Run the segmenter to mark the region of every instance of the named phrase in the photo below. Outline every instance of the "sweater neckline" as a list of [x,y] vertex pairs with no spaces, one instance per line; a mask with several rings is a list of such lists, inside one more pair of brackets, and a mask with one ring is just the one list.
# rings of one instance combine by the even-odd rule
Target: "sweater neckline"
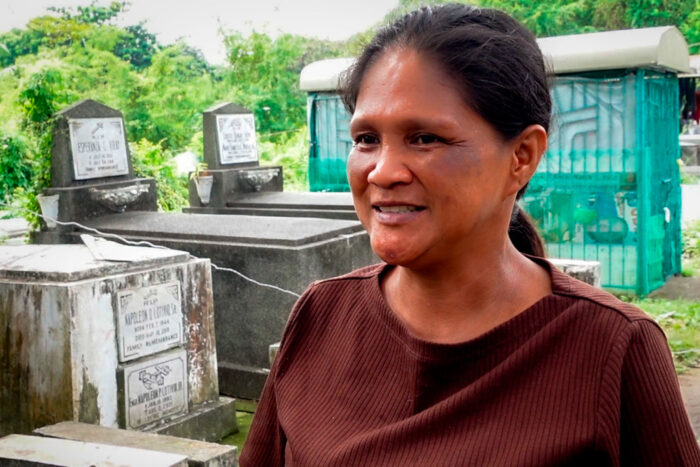
[[474,338],[459,343],[439,343],[422,339],[412,334],[406,325],[390,307],[386,301],[380,286],[381,277],[394,266],[384,263],[377,268],[372,283],[372,292],[380,306],[378,310],[381,320],[393,336],[397,340],[410,352],[420,359],[445,361],[486,352],[495,347],[510,344],[518,345],[516,341],[525,339],[552,319],[563,308],[551,306],[571,294],[571,278],[554,267],[545,259],[528,255],[529,258],[544,268],[550,275],[552,292],[507,321]]

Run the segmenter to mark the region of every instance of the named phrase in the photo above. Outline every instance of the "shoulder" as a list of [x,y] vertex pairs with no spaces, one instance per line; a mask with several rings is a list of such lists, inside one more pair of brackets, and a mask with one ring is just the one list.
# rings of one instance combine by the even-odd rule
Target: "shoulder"
[[605,291],[578,280],[560,271],[554,266],[548,263],[550,269],[552,281],[552,289],[554,294],[572,299],[575,304],[594,314],[608,315],[611,319],[617,319],[630,324],[640,321],[655,323],[653,319],[633,304],[625,302]]
[[[378,277],[384,270],[387,264],[381,263],[358,269],[344,275],[316,281],[310,284],[294,306],[289,320],[290,324],[301,319],[327,320],[333,314],[337,315],[344,310],[351,308],[361,302],[373,301],[380,299],[381,295],[378,284]],[[331,309],[335,313],[330,313]]]
[[338,294],[347,291],[360,291],[364,288],[370,288],[374,286],[378,277],[384,270],[387,265],[382,263],[361,268],[340,276],[315,281],[311,283],[302,296],[303,299],[316,301],[331,298],[328,294],[334,294],[336,299]]

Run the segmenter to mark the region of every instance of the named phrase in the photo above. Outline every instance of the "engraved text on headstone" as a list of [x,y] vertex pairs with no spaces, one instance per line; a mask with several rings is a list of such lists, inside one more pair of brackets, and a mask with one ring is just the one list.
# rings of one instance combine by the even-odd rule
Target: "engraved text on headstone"
[[186,350],[170,352],[165,355],[149,359],[148,361],[124,366],[126,429],[134,429],[166,417],[186,413],[188,407],[187,384],[187,371]]
[[254,162],[258,160],[254,117],[252,114],[225,114],[216,116],[219,146],[220,164],[226,164],[250,162]]
[[161,351],[179,345],[183,342],[183,319],[180,288],[179,281],[164,284],[122,291],[117,295],[118,323],[119,357],[122,362]]
[[90,118],[68,119],[75,179],[80,180],[112,176],[125,175],[129,174],[127,155],[126,141],[122,119],[117,117],[109,118]]

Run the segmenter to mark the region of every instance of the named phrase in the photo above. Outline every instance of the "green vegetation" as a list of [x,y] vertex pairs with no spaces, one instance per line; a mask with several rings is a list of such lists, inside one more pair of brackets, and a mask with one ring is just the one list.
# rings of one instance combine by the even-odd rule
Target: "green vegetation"
[[677,372],[682,373],[692,368],[697,368],[700,363],[700,303],[698,302],[678,299],[674,300],[648,298],[644,299],[628,299],[634,304],[653,317],[663,329],[665,333],[672,351]]
[[[202,155],[201,111],[218,102],[232,101],[251,109],[255,115],[262,163],[283,165],[286,190],[307,190],[308,131],[306,127],[306,98],[297,86],[300,71],[306,64],[322,58],[356,55],[377,27],[420,5],[442,3],[446,0],[402,0],[379,24],[343,42],[333,42],[286,34],[273,38],[260,30],[246,36],[235,30],[221,33],[227,52],[227,64],[219,67],[208,63],[201,52],[181,42],[161,45],[144,23],[121,27],[116,22],[128,7],[128,2],[92,3],[74,8],[50,8],[46,15],[31,19],[25,27],[0,33],[0,191],[0,200],[31,208],[36,207],[34,196],[50,183],[51,117],[55,111],[87,97],[123,111],[137,173],[158,179],[160,209],[178,210],[187,203],[186,180],[175,176],[170,160],[179,152],[189,150]],[[700,3],[665,0],[550,0],[545,2],[504,0],[481,0],[476,3],[509,11],[540,36],[675,23],[686,35],[689,43],[700,42]]]
[[700,221],[694,221],[684,226],[682,233],[682,242],[683,246],[682,261],[682,276],[696,276],[700,271]]

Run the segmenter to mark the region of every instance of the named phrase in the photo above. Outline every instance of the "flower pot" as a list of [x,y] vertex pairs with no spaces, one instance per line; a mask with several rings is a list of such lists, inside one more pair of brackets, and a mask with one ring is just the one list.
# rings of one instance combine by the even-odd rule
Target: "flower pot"
[[59,194],[49,195],[37,194],[37,200],[40,206],[41,212],[47,228],[52,229],[56,227],[56,219],[58,218],[59,206]]
[[194,180],[196,187],[198,195],[202,204],[203,205],[207,205],[210,201],[211,192],[213,185],[214,177],[210,175],[202,175],[204,176],[195,177]]

